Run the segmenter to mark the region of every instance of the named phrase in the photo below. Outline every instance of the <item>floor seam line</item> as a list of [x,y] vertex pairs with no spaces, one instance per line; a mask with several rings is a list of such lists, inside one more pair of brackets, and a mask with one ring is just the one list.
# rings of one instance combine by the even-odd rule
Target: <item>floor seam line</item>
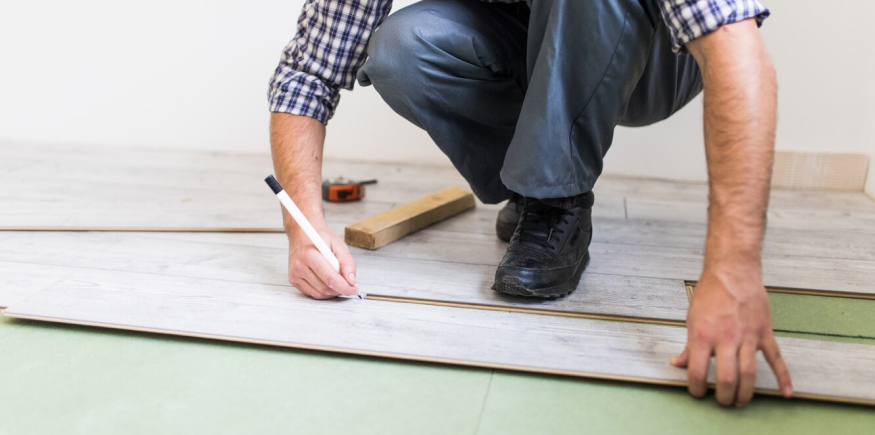
[[826,337],[847,338],[856,339],[875,340],[875,337],[863,335],[849,335],[834,333],[817,332],[799,331],[792,330],[786,329],[774,329],[774,332],[808,335],[822,337]]
[[474,435],[480,434],[480,431],[483,415],[485,411],[487,403],[491,389],[491,385],[495,374],[495,369],[491,369],[490,375],[486,391],[484,395],[477,421],[475,426]]

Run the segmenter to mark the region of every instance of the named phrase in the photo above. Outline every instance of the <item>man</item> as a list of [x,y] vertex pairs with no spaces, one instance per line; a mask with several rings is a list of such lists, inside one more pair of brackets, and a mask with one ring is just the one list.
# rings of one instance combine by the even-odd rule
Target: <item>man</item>
[[321,163],[325,126],[339,102],[339,89],[352,89],[356,76],[361,85],[372,85],[397,113],[425,130],[459,170],[483,202],[510,201],[499,214],[496,230],[510,245],[497,270],[493,290],[522,296],[557,297],[574,290],[590,258],[592,191],[617,125],[642,126],[668,118],[704,89],[705,142],[710,184],[709,218],[704,267],[687,318],[688,346],[672,363],[687,368],[690,394],[704,396],[710,359],[716,355],[716,396],[719,404],[744,406],[754,394],[755,354],[761,349],[776,375],[783,395],[792,396],[791,381],[772,332],[768,300],[762,283],[760,253],[768,196],[776,117],[776,82],[774,70],[757,29],[770,12],[755,0],[424,0],[387,17],[392,0],[308,0],[298,23],[298,31],[286,50],[270,84],[271,142],[276,174],[340,259],[342,272],[337,275],[286,214],[284,220],[290,243],[289,280],[299,290],[317,299],[356,293],[355,263],[343,242],[325,225],[320,200]]

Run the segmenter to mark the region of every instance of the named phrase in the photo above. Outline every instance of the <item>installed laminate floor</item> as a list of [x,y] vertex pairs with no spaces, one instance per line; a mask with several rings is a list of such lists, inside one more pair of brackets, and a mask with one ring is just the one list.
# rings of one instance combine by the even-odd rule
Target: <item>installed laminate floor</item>
[[[319,302],[300,297],[285,281],[287,244],[279,229],[279,206],[261,179],[271,170],[267,156],[172,151],[0,146],[0,229],[17,231],[0,231],[0,307],[10,306],[7,315],[300,347],[536,371],[681,384],[684,377],[664,363],[685,336],[682,328],[643,323],[682,324],[688,304],[684,281],[695,280],[700,272],[707,187],[703,184],[604,176],[596,187],[593,260],[576,293],[554,301],[505,298],[489,289],[494,269],[506,247],[494,237],[494,218],[499,206],[486,204],[375,251],[352,250],[358,262],[360,286],[377,300]],[[860,193],[774,190],[764,251],[764,279],[767,285],[865,297],[875,296],[875,230],[875,204]],[[380,179],[362,203],[326,205],[326,220],[339,233],[345,225],[450,185],[465,185],[452,168],[328,161],[325,175]],[[873,348],[865,345],[782,339],[784,350],[803,379],[801,391],[811,397],[868,401],[872,383],[863,367]],[[774,389],[772,376],[761,367],[760,388]],[[340,327],[359,326],[360,330],[344,339]],[[277,310],[297,314],[290,324]],[[525,353],[533,349],[550,358],[539,359]],[[826,361],[836,369],[829,371],[816,361]],[[100,232],[68,232],[90,228]]]

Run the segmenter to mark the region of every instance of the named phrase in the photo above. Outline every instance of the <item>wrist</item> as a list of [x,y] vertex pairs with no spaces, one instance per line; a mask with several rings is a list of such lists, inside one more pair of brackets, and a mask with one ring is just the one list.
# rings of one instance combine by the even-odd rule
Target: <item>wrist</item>
[[[294,220],[288,213],[284,213],[284,230],[290,242],[295,241],[309,240],[309,239],[303,229]],[[302,210],[302,212],[316,231],[318,233],[322,233],[329,230],[329,228],[323,217],[321,212],[317,213],[309,212]]]
[[732,293],[739,294],[753,292],[763,291],[761,267],[759,262],[748,263],[744,262],[707,261],[696,286],[697,290],[702,290],[710,288],[720,288],[728,290]]

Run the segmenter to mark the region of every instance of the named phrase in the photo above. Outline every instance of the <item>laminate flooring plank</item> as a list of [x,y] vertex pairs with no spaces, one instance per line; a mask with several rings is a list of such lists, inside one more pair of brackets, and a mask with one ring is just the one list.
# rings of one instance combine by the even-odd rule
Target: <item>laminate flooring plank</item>
[[[862,294],[868,295],[875,294],[875,261],[777,255],[764,255],[762,259],[763,267],[763,278],[765,286],[820,290]],[[594,241],[590,246],[591,262],[586,272],[617,275],[688,280],[697,280],[702,270],[703,248],[674,248],[661,245],[640,245]],[[466,234],[432,230],[424,230],[379,250],[373,251],[373,255],[394,258],[424,259],[496,266],[504,254],[507,245],[492,236],[480,234]]]
[[[170,150],[86,147],[18,147],[7,143],[0,146],[0,161],[4,161],[0,191],[0,229],[21,229],[186,230],[238,230],[281,231],[276,201],[263,184],[263,177],[272,170],[268,153],[241,154]],[[325,204],[328,219],[351,223],[386,210],[398,203],[406,202],[452,185],[466,186],[464,179],[451,168],[362,162],[326,161],[324,167],[325,175],[343,175],[350,178],[378,178],[381,182],[368,188],[365,202],[354,204]]]
[[[285,278],[288,244],[283,234],[242,234],[230,233],[223,235],[185,235],[169,234],[155,237],[138,233],[69,233],[19,232],[6,243],[0,244],[0,260],[71,266],[82,265],[107,269],[119,268],[118,264],[134,264],[135,259],[140,262],[136,267],[155,266],[167,271],[198,271],[196,276],[209,277],[209,272],[227,276],[229,280],[252,281],[252,276]],[[875,262],[870,261],[772,255],[763,255],[763,279],[766,286],[868,295],[875,294]],[[423,230],[378,250],[370,251],[353,248],[353,254],[360,264],[365,256],[434,262],[436,270],[454,264],[497,266],[507,247],[494,236],[431,230]],[[586,272],[613,275],[680,280],[697,280],[702,269],[702,249],[593,242],[590,247],[592,260]],[[134,271],[153,272],[148,269]]]
[[[875,261],[875,234],[864,234],[840,231],[823,230],[819,231],[797,230],[771,227],[766,230],[762,253],[766,256],[786,256]],[[698,249],[704,249],[707,227],[704,223],[635,219],[622,220],[610,219],[594,219],[594,240],[599,242]]]
[[[692,203],[702,205],[708,203],[708,188],[707,183],[610,175],[601,176],[593,189],[597,192],[639,200],[650,200],[658,202],[669,202]],[[772,188],[770,192],[770,209],[813,209],[817,210],[830,209],[874,213],[875,209],[875,202],[861,192],[853,192]]]
[[[782,288],[818,290],[839,293],[865,295],[869,296],[875,294],[875,262],[869,261],[825,259],[819,258],[779,256],[762,256],[764,286]],[[702,269],[702,252],[683,248],[671,248],[634,245],[593,243],[590,248],[592,260],[587,270],[596,273],[657,277],[690,280],[697,280]]]
[[12,262],[0,262],[0,310],[17,303],[73,274],[77,269],[64,267]]
[[[283,234],[195,233],[190,234],[162,233],[96,233],[22,232],[0,247],[0,260],[8,261],[12,269],[19,262],[57,267],[83,268],[98,271],[124,271],[195,278],[205,278],[236,282],[287,285],[287,242]],[[531,299],[505,296],[491,290],[495,266],[410,258],[373,255],[372,251],[355,249],[358,284],[367,294],[451,304],[468,304],[570,315],[607,316],[617,318],[644,319],[680,323],[684,322],[688,301],[683,280],[629,277],[585,273],[577,291],[566,297],[554,300]]]
[[[875,211],[862,211],[846,210],[839,208],[783,208],[770,206],[767,222],[768,228],[775,228],[808,231],[838,231],[865,234],[875,234]],[[627,198],[628,219],[663,220],[707,224],[707,204],[666,200],[659,200]]]
[[[272,169],[268,153],[243,154],[162,149],[118,148],[79,146],[20,146],[6,141],[0,145],[0,181],[0,229],[185,230],[235,230],[280,231],[280,225],[272,208],[275,202],[260,180]],[[641,218],[704,222],[707,199],[706,184],[610,176],[601,177],[596,187],[596,216],[620,218],[628,216]],[[806,230],[836,229],[875,233],[875,203],[861,193],[772,189],[770,219],[773,227]],[[362,218],[449,186],[467,187],[463,178],[452,167],[328,160],[324,165],[325,176],[342,175],[349,178],[378,178],[380,183],[369,187],[364,207],[369,211],[357,213]],[[351,204],[339,213],[355,211]],[[501,206],[489,205],[490,210]]]
[[[703,250],[707,226],[705,222],[687,222],[676,220],[638,219],[623,219],[622,203],[620,203],[619,216],[608,213],[597,213],[602,209],[598,207],[593,208],[593,241],[600,243],[614,243],[657,246]],[[769,256],[788,256],[875,261],[875,232],[870,234],[847,231],[836,231],[823,228],[816,231],[770,227],[766,231],[762,254]],[[430,227],[431,230],[478,234],[495,237],[495,219],[497,214],[495,210],[476,209]]]
[[[678,327],[435,306],[353,299],[317,301],[304,297],[288,287],[140,274],[90,271],[81,275],[77,274],[5,310],[6,316],[280,346],[435,362],[682,386],[685,382],[685,371],[670,366],[667,361],[683,348],[687,331]],[[875,404],[875,375],[870,366],[875,357],[875,346],[781,338],[777,339],[794,380],[797,397]],[[776,380],[760,356],[757,365],[757,386],[760,391],[776,394]]]

